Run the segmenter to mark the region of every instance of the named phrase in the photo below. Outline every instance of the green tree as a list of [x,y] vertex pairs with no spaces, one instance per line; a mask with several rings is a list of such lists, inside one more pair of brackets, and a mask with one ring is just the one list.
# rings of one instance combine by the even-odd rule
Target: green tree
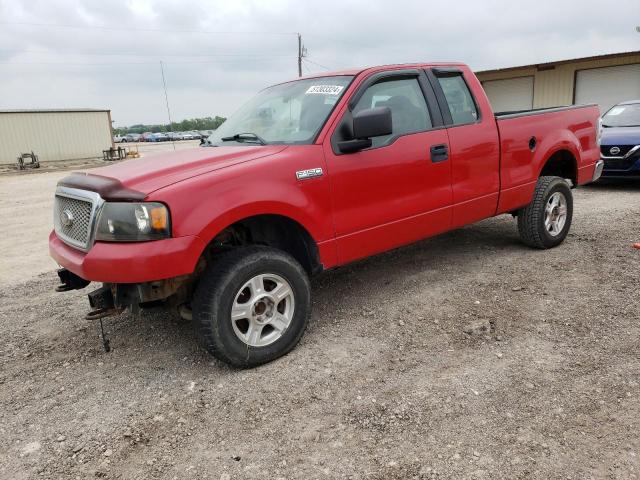
[[210,117],[186,119],[179,122],[173,122],[170,124],[136,124],[129,126],[114,128],[114,134],[123,135],[130,133],[135,133],[140,134],[146,132],[174,132],[198,130],[215,130],[227,119],[224,117],[216,116]]

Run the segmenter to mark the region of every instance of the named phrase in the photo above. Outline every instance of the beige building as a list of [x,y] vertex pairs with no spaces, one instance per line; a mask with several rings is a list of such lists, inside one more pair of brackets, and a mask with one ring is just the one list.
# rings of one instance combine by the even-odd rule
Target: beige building
[[0,110],[0,164],[13,164],[21,153],[33,152],[38,156],[40,161],[58,161],[102,157],[102,151],[113,146],[110,110],[74,109],[51,109],[49,110]]
[[495,111],[508,111],[576,104],[597,103],[603,113],[613,105],[622,101],[640,99],[640,51],[629,52],[507,68],[476,72],[485,89]]

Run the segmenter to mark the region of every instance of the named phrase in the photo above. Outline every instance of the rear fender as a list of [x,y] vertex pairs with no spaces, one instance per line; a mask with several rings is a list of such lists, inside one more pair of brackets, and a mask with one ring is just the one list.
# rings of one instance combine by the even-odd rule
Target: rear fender
[[535,149],[533,162],[537,167],[537,171],[536,182],[548,161],[557,153],[561,151],[568,151],[573,157],[575,161],[575,168],[578,169],[577,161],[580,157],[581,153],[581,149],[577,138],[569,130],[560,130],[552,133],[537,144]]

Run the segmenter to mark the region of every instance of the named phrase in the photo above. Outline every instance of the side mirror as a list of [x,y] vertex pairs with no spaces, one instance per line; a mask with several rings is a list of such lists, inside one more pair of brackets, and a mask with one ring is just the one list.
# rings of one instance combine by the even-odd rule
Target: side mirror
[[377,107],[360,111],[353,116],[353,127],[354,139],[343,141],[338,143],[338,147],[342,153],[351,153],[371,147],[372,143],[371,138],[379,136],[390,135],[392,132],[392,115],[389,107]]

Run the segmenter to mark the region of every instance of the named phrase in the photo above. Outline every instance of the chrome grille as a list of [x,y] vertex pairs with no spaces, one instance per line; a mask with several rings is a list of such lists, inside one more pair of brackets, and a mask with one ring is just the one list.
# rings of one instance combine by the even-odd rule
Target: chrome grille
[[88,250],[92,242],[92,227],[98,199],[100,198],[96,193],[73,189],[67,189],[59,187],[55,195],[54,210],[54,228],[57,235],[62,241],[70,245],[83,250]]

